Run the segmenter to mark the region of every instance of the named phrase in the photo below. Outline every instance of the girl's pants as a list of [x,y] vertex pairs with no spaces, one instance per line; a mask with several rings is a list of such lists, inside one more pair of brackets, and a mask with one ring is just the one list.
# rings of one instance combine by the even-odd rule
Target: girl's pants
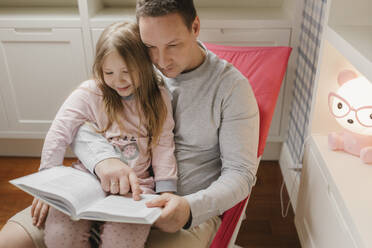
[[[72,247],[81,248],[90,247],[89,237],[91,236],[90,231],[93,221],[85,220],[74,221],[67,215],[54,208],[50,207],[47,219],[45,225],[45,235],[44,240],[47,247],[59,248],[60,247]],[[101,246],[109,248],[113,247],[134,248],[144,247],[147,238],[150,231],[151,225],[110,222],[105,222],[101,227]]]

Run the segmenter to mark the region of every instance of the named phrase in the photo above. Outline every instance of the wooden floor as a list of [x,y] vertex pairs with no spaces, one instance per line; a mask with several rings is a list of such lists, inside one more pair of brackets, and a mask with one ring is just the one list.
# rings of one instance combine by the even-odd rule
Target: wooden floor
[[[287,247],[294,248],[301,247],[294,224],[294,214],[291,206],[289,209],[288,216],[284,219],[281,214],[280,193],[280,189],[282,182],[282,174],[278,162],[262,161],[259,167],[257,175],[257,181],[254,187],[247,207],[246,214],[247,218],[242,224],[237,239],[237,244],[243,247],[250,248],[282,248]],[[288,200],[288,195],[286,191],[283,193],[285,205],[286,207]]]
[[[280,198],[279,195],[282,178],[279,167],[277,162],[262,161],[260,165],[257,176],[258,177],[256,185],[253,189],[247,208],[247,218],[242,224],[237,240],[237,244],[243,247],[250,248],[259,248],[300,247],[299,241],[293,221],[294,217],[291,207],[287,218],[281,218]],[[19,177],[36,171],[39,165],[40,160],[36,158],[18,158],[0,157],[0,228],[5,224],[6,220],[20,210],[31,204],[32,197],[11,185],[8,180]],[[66,164],[71,163],[71,160],[66,160]],[[289,198],[286,194],[285,201]]]

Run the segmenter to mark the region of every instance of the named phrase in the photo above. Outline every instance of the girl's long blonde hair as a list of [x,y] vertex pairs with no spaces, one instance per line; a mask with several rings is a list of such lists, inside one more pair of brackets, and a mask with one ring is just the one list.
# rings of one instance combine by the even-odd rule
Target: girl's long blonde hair
[[137,23],[123,22],[118,22],[106,27],[99,39],[96,46],[96,54],[93,66],[93,75],[103,95],[103,100],[105,109],[108,116],[108,124],[101,132],[108,130],[115,121],[121,130],[125,132],[125,127],[121,120],[125,118],[123,110],[122,97],[114,90],[105,83],[102,67],[105,56],[114,51],[117,51],[125,61],[131,79],[134,84],[134,95],[139,116],[140,116],[140,126],[142,122],[147,130],[149,138],[149,145],[154,146],[159,138],[167,113],[167,109],[160,92],[159,85],[163,85],[161,78],[156,74],[146,47],[142,42],[140,38],[139,29]]

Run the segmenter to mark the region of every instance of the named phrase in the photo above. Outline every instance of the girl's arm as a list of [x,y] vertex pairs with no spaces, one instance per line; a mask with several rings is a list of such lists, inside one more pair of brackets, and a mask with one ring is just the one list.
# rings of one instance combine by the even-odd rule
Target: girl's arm
[[[77,129],[84,121],[93,119],[93,113],[90,107],[91,104],[90,97],[95,97],[89,91],[79,88],[74,91],[65,101],[59,110],[46,136],[43,147],[41,158],[40,170],[43,169],[52,167],[62,165],[65,152],[67,147],[71,142]],[[33,220],[33,224],[39,228],[43,226],[49,209],[49,205],[35,198],[32,203],[31,214]]]
[[[114,194],[118,193],[124,195],[131,189],[133,193],[133,197],[136,201],[140,199],[139,194],[142,193],[135,172],[128,166],[120,160],[121,156],[120,152],[116,151],[103,135],[96,133],[90,124],[84,124],[79,129],[72,144],[72,148],[75,154],[88,170],[99,178],[104,191]],[[111,187],[111,181],[119,182],[119,187]]]
[[154,172],[156,189],[156,193],[167,192],[177,192],[177,166],[176,159],[174,153],[175,147],[173,130],[175,124],[174,124],[171,101],[169,94],[165,88],[161,88],[161,92],[162,96],[167,108],[167,116],[162,128],[162,131],[157,144],[155,147],[152,147],[152,167]]
[[57,113],[46,136],[42,151],[40,169],[50,168],[50,167],[62,165],[65,152],[68,146],[72,141],[79,126],[81,125],[86,121],[94,121],[94,114],[92,108],[94,108],[94,97],[98,98],[98,96],[91,93],[91,91],[84,89],[81,87],[72,92],[70,96],[65,101]]
[[[167,117],[157,146],[152,149],[152,164],[155,176],[156,186],[156,192],[177,192],[177,166],[174,154],[174,149],[175,147],[173,137],[174,120],[173,119],[172,108],[169,95],[165,88],[160,89],[167,108]],[[87,125],[83,125],[78,131],[72,145],[72,149],[79,159],[93,175],[95,173],[95,169],[98,164],[113,158],[120,158],[121,156],[106,139],[106,138],[96,132]],[[121,163],[118,159],[117,163]]]

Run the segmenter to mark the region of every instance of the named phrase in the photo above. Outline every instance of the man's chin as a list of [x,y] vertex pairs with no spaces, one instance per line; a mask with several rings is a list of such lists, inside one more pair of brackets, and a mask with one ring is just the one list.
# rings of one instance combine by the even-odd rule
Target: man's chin
[[169,71],[165,70],[160,70],[163,75],[169,78],[173,78],[177,77],[180,73],[178,71],[174,70],[167,70]]

